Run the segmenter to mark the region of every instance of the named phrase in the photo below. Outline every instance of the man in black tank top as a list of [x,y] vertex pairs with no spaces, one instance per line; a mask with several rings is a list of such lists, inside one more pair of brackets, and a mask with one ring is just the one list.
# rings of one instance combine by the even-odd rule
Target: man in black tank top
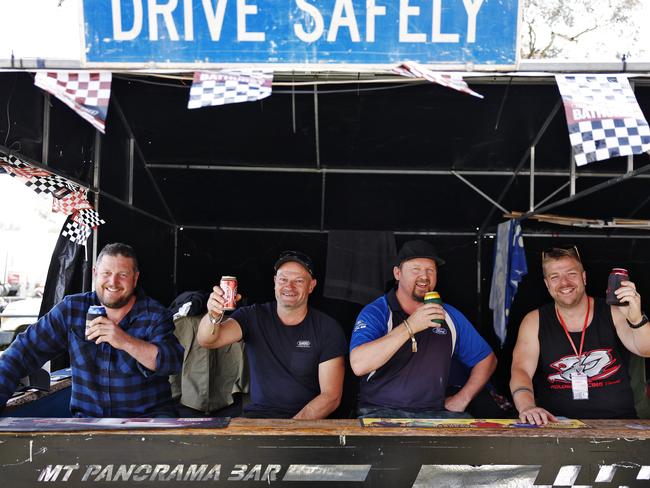
[[609,306],[603,300],[590,297],[585,292],[586,276],[577,248],[573,246],[566,248],[552,248],[542,253],[544,280],[553,302],[529,313],[522,321],[513,355],[510,386],[515,405],[523,422],[540,425],[556,419],[555,415],[573,418],[636,418],[628,368],[630,353],[650,358],[650,326],[646,325],[649,320],[641,310],[641,298],[632,281],[624,281],[616,293],[619,301],[627,303],[622,306]]

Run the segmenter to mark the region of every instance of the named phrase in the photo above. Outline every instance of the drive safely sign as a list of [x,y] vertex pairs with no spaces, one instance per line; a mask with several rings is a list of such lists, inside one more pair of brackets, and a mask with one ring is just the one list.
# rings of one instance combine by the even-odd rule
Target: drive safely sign
[[166,66],[252,63],[321,65],[342,64],[391,65],[408,60],[427,64],[488,66],[510,68],[516,64],[519,0],[83,0],[86,66],[134,65],[141,66],[162,65]]

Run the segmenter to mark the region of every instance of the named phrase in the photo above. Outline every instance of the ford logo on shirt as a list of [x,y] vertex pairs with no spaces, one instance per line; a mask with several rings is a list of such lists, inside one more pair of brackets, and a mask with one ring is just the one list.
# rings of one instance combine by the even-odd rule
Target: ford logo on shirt
[[308,340],[298,340],[296,346],[298,348],[311,348],[311,342]]
[[440,327],[435,327],[431,329],[433,333],[440,335],[446,335],[448,331],[447,330],[446,328]]

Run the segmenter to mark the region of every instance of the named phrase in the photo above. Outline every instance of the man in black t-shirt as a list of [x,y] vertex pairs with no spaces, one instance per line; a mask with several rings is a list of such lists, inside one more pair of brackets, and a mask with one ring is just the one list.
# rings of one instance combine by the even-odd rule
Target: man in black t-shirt
[[585,292],[586,276],[577,248],[573,246],[566,248],[552,248],[542,253],[544,280],[553,302],[531,312],[523,319],[513,354],[510,388],[521,421],[540,425],[557,419],[553,414],[574,418],[636,418],[629,372],[630,353],[645,357],[650,357],[650,329],[647,318],[641,309],[641,298],[633,282],[624,280],[614,293],[623,306],[609,306],[601,299],[589,297]]
[[275,302],[242,307],[224,321],[224,292],[218,285],[214,287],[207,304],[208,313],[202,318],[197,335],[198,342],[203,347],[216,348],[244,340],[251,373],[251,403],[244,408],[244,416],[255,418],[321,419],[326,417],[338,407],[341,399],[344,373],[345,337],[338,323],[332,318],[308,305],[308,298],[316,286],[311,258],[302,253],[286,250],[275,263]]

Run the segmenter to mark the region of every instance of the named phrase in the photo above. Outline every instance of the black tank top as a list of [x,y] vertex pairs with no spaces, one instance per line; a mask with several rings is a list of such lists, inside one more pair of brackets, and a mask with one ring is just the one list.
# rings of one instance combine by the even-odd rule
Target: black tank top
[[[593,319],[586,330],[583,351],[584,372],[588,375],[589,391],[589,400],[573,400],[570,375],[578,365],[578,359],[556,315],[554,303],[547,304],[539,309],[539,334],[540,352],[538,365],[534,380],[534,386],[538,405],[546,409],[553,414],[573,418],[637,418],[628,370],[629,352],[618,338],[609,307],[603,300],[595,299]],[[580,346],[581,331],[569,332],[578,351]]]

